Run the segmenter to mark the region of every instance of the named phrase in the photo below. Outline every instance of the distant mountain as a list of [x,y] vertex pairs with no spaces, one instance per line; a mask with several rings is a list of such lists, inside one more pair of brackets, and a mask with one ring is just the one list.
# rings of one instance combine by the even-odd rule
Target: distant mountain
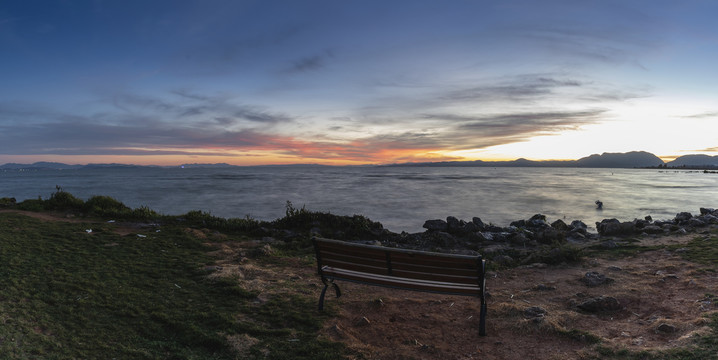
[[84,165],[70,165],[62,163],[52,162],[37,162],[32,164],[25,164],[9,163],[2,165],[0,165],[0,169],[7,170],[19,170],[23,169],[30,170],[40,170],[44,169],[61,170],[75,169],[84,167]]
[[600,155],[596,154],[576,160],[565,160],[533,161],[522,158],[511,161],[457,161],[425,163],[413,163],[393,164],[387,166],[419,166],[440,167],[444,166],[459,167],[580,167],[603,168],[627,168],[656,167],[665,163],[652,153],[640,151],[625,153],[604,153]]
[[649,167],[656,167],[665,163],[655,155],[644,151],[633,151],[635,152],[621,153],[604,153],[600,155],[596,154],[586,157],[580,159],[575,161],[575,166],[580,167],[603,168],[626,168]]
[[667,167],[718,167],[718,156],[712,156],[700,154],[693,154],[679,157],[672,161],[667,163]]

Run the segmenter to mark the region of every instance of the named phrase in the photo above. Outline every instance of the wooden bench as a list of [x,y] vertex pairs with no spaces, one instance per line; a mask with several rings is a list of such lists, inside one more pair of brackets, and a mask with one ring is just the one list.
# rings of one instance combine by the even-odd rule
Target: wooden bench
[[337,297],[341,296],[341,292],[334,280],[340,280],[386,287],[427,292],[478,297],[480,301],[479,334],[485,336],[485,319],[487,310],[485,296],[485,262],[480,255],[476,256],[457,255],[400,249],[359,244],[315,237],[313,242],[316,253],[318,272],[324,285],[319,301],[319,311],[323,310],[325,294],[330,282],[335,289]]

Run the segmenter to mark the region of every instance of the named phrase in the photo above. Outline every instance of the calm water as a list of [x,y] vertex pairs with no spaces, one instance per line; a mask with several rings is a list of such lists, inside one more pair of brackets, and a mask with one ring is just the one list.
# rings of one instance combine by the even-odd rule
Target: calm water
[[[243,217],[247,215],[260,220],[271,220],[284,216],[286,200],[298,207],[344,215],[362,214],[394,231],[418,232],[426,219],[446,218],[449,214],[468,221],[474,216],[501,226],[507,226],[511,221],[528,218],[537,213],[545,214],[552,221],[559,219],[584,221],[590,226],[604,218],[631,220],[649,215],[656,219],[670,219],[682,210],[697,214],[700,207],[718,208],[718,174],[705,174],[701,172],[634,169],[517,168],[388,167],[249,167],[245,168],[199,169],[171,168],[92,169],[28,172],[0,171],[0,197],[14,197],[19,201],[30,198],[48,198],[57,185],[83,199],[96,195],[109,195],[132,207],[147,206],[162,213],[175,215],[194,210],[203,210],[220,217]],[[605,204],[602,211],[595,210],[594,202],[599,199]]]

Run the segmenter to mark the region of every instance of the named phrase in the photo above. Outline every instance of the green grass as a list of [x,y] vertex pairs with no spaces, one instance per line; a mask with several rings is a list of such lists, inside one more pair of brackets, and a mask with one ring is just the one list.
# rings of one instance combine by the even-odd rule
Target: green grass
[[[214,260],[206,254],[210,249],[179,227],[165,226],[160,231],[120,236],[112,231],[113,224],[90,224],[42,221],[16,214],[0,214],[0,352],[7,359],[131,358],[136,359],[207,359],[284,358],[309,359],[336,358],[346,352],[343,346],[317,338],[317,334],[327,316],[316,313],[314,299],[291,296],[279,296],[264,303],[255,301],[257,294],[243,289],[232,279],[210,280],[202,269]],[[245,334],[260,341],[241,355],[228,344],[227,336]]]
[[674,251],[681,249],[682,250],[677,252],[685,259],[699,263],[710,267],[715,270],[716,266],[718,266],[718,235],[715,234],[709,237],[698,237],[685,244],[679,245],[672,245],[667,248]]

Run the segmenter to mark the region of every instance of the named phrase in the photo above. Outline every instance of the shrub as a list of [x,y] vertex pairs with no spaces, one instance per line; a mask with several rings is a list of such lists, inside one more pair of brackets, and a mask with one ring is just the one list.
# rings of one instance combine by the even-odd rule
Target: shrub
[[53,210],[76,211],[81,211],[84,205],[84,201],[75,197],[75,196],[63,190],[60,186],[56,186],[56,192],[51,195],[50,199],[45,201],[44,206],[46,210]]
[[85,213],[103,216],[125,216],[131,213],[132,209],[128,207],[119,201],[109,196],[93,196],[85,202],[83,209]]

